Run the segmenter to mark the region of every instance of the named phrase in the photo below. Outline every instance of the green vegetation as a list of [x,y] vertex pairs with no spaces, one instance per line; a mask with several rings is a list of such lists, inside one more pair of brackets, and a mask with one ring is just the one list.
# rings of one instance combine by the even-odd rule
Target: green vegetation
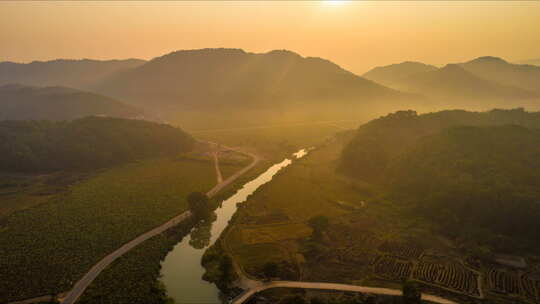
[[6,216],[15,211],[24,209],[47,202],[56,195],[67,190],[71,186],[91,176],[95,172],[56,172],[45,174],[29,174],[8,172],[4,172],[0,174],[0,218]]
[[308,221],[308,225],[312,227],[313,231],[313,237],[316,241],[321,239],[324,232],[328,227],[329,225],[329,221],[328,217],[321,215],[313,217]]
[[166,125],[153,123],[145,121],[109,118],[88,117],[79,120],[58,122],[38,121],[4,121],[0,123],[0,170],[9,171],[28,171],[32,172],[102,168],[125,163],[136,160],[164,156],[173,156],[189,150],[193,147],[194,141],[191,136],[176,128]]
[[[197,161],[166,159],[158,159],[130,164],[104,171],[85,181],[75,184],[66,192],[52,198],[46,203],[7,216],[2,223],[2,238],[0,238],[0,270],[0,299],[5,299],[10,301],[48,294],[54,294],[68,290],[88,269],[100,259],[143,232],[159,225],[188,208],[186,196],[193,191],[208,191],[215,183],[215,172],[213,163]],[[118,276],[115,281],[123,280]]]
[[[537,240],[540,229],[537,219],[540,214],[538,206],[540,180],[538,155],[540,155],[540,131],[519,126],[540,127],[540,113],[528,113],[521,110],[504,111],[496,110],[484,113],[472,113],[460,111],[449,111],[419,115],[411,111],[392,114],[361,127],[353,140],[344,150],[342,158],[342,170],[361,179],[381,186],[398,200],[404,202],[413,201],[422,214],[436,222],[447,236],[480,241],[493,245],[502,250],[516,249],[517,243],[525,244],[522,239]],[[465,128],[456,125],[473,125]],[[513,239],[504,239],[500,236],[508,236]],[[520,242],[512,242],[517,237]]]
[[144,242],[115,261],[100,274],[92,283],[79,299],[78,303],[85,304],[101,303],[105,304],[152,303],[156,304],[171,303],[171,299],[167,298],[166,291],[158,280],[160,274],[161,262],[166,256],[169,251],[188,234],[195,222],[187,220],[178,225]]
[[210,204],[209,199],[204,193],[198,192],[192,192],[187,196],[187,200],[189,208],[193,215],[197,220],[206,220],[210,218],[212,211]]
[[403,284],[403,303],[406,304],[419,304],[422,302],[421,299],[421,292],[420,288],[417,283],[409,281],[408,281]]
[[[496,299],[503,303],[514,301],[535,303],[538,257],[537,245],[531,235],[524,242],[517,229],[537,230],[533,219],[539,216],[524,198],[534,198],[538,171],[526,169],[538,167],[540,132],[532,128],[540,124],[537,113],[528,113],[519,109],[508,111],[497,110],[484,113],[454,111],[417,115],[413,112],[401,112],[360,127],[356,134],[345,133],[322,145],[275,176],[272,182],[263,186],[240,207],[231,224],[220,240],[220,250],[233,258],[248,276],[260,279],[266,278],[264,266],[270,263],[278,265],[279,278],[321,282],[334,282],[401,289],[404,281],[412,281],[425,292],[445,297],[459,303],[473,303],[483,296],[489,301]],[[518,252],[529,264],[523,269],[510,270],[496,261],[499,252]],[[500,230],[483,224],[504,223],[517,234],[516,244]],[[503,186],[517,189],[502,188],[506,193],[494,208],[491,204],[496,197],[487,196],[491,190]],[[502,209],[501,217],[489,219],[506,202],[516,210]],[[448,232],[455,218],[465,227]],[[319,221],[323,224],[324,232],[315,238]],[[481,209],[467,208],[474,203],[488,210],[481,214]],[[402,303],[402,298],[386,298],[390,303]],[[482,233],[490,229],[497,231],[496,237]],[[459,127],[462,122],[470,122],[477,126]],[[477,186],[461,189],[457,186],[470,185],[473,181]],[[508,122],[519,123],[528,127],[509,126]],[[458,211],[478,212],[461,216]],[[443,191],[451,180],[455,186]],[[358,152],[356,159],[345,158]],[[373,157],[367,161],[360,159],[367,155]],[[456,198],[439,201],[439,197]],[[380,156],[377,166],[371,165]],[[362,299],[373,304],[373,299]],[[319,220],[323,214],[328,220]],[[524,222],[515,223],[518,218]]]

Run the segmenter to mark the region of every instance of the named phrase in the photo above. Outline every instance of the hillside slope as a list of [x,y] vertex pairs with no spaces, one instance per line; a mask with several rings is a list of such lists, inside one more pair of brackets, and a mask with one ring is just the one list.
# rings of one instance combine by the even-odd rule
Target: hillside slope
[[[442,232],[448,236],[472,239],[476,242],[486,242],[502,250],[517,250],[508,244],[526,246],[528,242],[520,243],[515,241],[526,239],[532,241],[538,238],[540,209],[537,203],[540,196],[540,129],[540,112],[529,113],[518,109],[514,110],[496,110],[482,113],[459,111],[448,111],[419,115],[412,111],[394,113],[361,126],[353,139],[342,152],[340,170],[348,175],[377,186],[389,197],[404,204],[410,204],[440,227]],[[510,238],[500,243],[502,236]]]
[[179,51],[156,58],[141,66],[115,75],[102,82],[96,89],[104,94],[131,101],[147,108],[163,107],[178,110],[232,109],[282,109],[322,106],[330,108],[346,105],[355,106],[378,105],[381,100],[387,105],[399,100],[416,98],[382,86],[351,73],[326,60],[318,58],[306,58],[289,51],[273,51],[261,54],[249,53],[239,49],[202,49]]
[[96,115],[129,118],[141,117],[144,113],[140,110],[105,96],[63,87],[33,87],[17,85],[0,86],[0,120],[69,120],[92,115]]

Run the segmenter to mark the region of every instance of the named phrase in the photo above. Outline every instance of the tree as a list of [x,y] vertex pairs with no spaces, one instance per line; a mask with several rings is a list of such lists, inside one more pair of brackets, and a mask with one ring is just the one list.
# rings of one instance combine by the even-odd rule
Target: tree
[[210,218],[212,211],[208,197],[204,193],[198,192],[193,192],[188,195],[187,199],[189,207],[195,218],[199,220],[206,220]]
[[421,302],[421,292],[420,288],[417,283],[409,281],[406,281],[403,286],[403,303],[406,304],[420,304]]
[[315,216],[310,219],[309,219],[308,223],[313,229],[313,238],[319,241],[322,237],[322,233],[327,229],[329,225],[329,221],[328,217],[321,215],[317,216]]
[[279,271],[278,265],[274,262],[268,262],[263,266],[263,270],[264,276],[268,279],[275,277],[278,275],[278,269]]
[[221,281],[226,284],[230,283],[233,277],[234,273],[233,263],[231,258],[227,255],[224,255],[220,260],[219,267],[222,274],[222,276]]

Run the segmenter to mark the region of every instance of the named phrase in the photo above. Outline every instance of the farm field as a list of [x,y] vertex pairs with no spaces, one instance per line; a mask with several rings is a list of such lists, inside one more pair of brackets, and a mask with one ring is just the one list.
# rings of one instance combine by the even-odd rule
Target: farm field
[[69,173],[57,172],[58,173],[40,174],[4,173],[0,174],[0,220],[13,212],[26,209],[46,202],[61,192],[66,190],[71,185],[87,178],[90,173],[86,172],[73,172]]
[[[527,303],[536,303],[539,298],[540,277],[537,268],[537,259],[526,258],[533,263],[526,268],[510,270],[505,265],[485,263],[491,258],[488,254],[479,259],[477,249],[458,246],[451,240],[443,237],[439,234],[435,223],[417,213],[407,204],[394,202],[394,198],[374,186],[350,179],[338,173],[336,160],[339,156],[343,138],[337,138],[329,141],[294,163],[285,171],[275,176],[272,182],[262,187],[242,205],[229,228],[222,236],[220,244],[222,250],[231,255],[248,276],[264,280],[264,267],[269,261],[279,265],[278,277],[282,279],[323,282],[337,282],[378,287],[401,288],[402,280],[412,280],[421,284],[426,292],[443,296],[461,303],[471,303],[487,299],[509,304],[518,300]],[[314,239],[308,219],[322,214],[329,218],[329,225],[321,240]]]
[[7,216],[2,223],[2,237],[0,241],[0,269],[0,301],[10,301],[66,291],[97,261],[104,256],[141,233],[160,224],[187,209],[186,196],[193,191],[206,191],[216,184],[214,162],[179,159],[158,159],[135,163],[102,171],[87,180],[75,184],[66,191],[52,198],[47,202]]

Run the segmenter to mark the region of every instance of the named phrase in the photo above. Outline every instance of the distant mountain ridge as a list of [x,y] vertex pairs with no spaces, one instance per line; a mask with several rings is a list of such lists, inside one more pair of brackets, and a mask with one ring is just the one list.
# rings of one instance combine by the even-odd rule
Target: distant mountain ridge
[[425,94],[430,97],[450,99],[458,98],[472,100],[478,99],[487,100],[505,100],[540,99],[540,67],[513,64],[496,57],[484,56],[464,63],[450,64],[438,69],[433,66],[425,65],[421,63],[415,63],[415,69],[411,69],[409,64],[401,64],[378,67],[366,73],[364,77],[380,83],[386,84],[394,88],[405,91]]
[[133,68],[144,63],[144,60],[137,59],[115,60],[98,60],[84,59],[78,60],[58,59],[50,61],[35,61],[28,63],[0,62],[0,85],[16,83],[33,86],[62,86],[78,88],[86,88],[91,86],[108,76],[123,69]]
[[535,58],[537,59],[531,59],[518,61],[517,63],[520,64],[524,64],[531,65],[540,66],[540,58]]
[[276,50],[260,54],[246,52],[240,49],[201,49],[177,51],[154,59],[138,67],[115,74],[98,85],[95,89],[104,94],[127,100],[133,101],[138,105],[149,107],[162,106],[184,109],[200,109],[221,107],[286,108],[297,106],[323,104],[330,106],[337,104],[360,105],[383,100],[412,98],[411,94],[402,93],[375,83],[343,69],[330,61],[319,58],[303,57],[293,52],[284,50]]
[[513,64],[497,57],[485,56],[460,64],[464,69],[482,78],[502,84],[513,86],[531,91],[540,92],[540,67],[531,65]]
[[132,106],[124,104],[114,99],[97,94],[64,87],[35,87],[20,85],[6,85],[0,87],[0,120],[70,120],[87,116],[106,116],[126,118],[132,118],[141,117],[144,115],[142,111]]
[[379,67],[374,68],[363,75],[366,79],[371,79],[377,82],[390,87],[397,86],[406,78],[411,76],[415,74],[437,70],[437,67],[419,62],[406,61],[402,63]]

